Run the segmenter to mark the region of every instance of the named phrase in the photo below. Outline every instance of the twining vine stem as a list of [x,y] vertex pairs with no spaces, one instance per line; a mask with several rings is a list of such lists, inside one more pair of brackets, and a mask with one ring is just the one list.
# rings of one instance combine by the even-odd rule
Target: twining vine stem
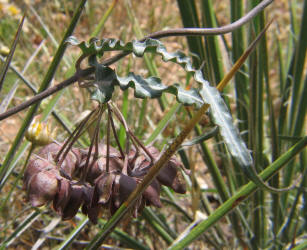
[[[161,31],[155,32],[146,36],[139,41],[143,41],[148,38],[158,39],[160,38],[172,36],[199,36],[220,35],[231,32],[235,30],[245,24],[251,20],[260,12],[275,0],[264,0],[256,6],[245,15],[236,21],[230,24],[223,26],[215,28],[184,28],[172,29]],[[94,67],[90,67],[83,70],[77,71],[73,76],[54,86],[46,90],[39,93],[29,100],[24,102],[18,106],[12,108],[5,112],[0,115],[0,121],[14,114],[19,112],[24,109],[45,98],[70,85],[77,81],[81,78],[88,76],[94,72]],[[102,62],[103,65],[108,66],[128,55],[131,52],[122,52],[110,58],[103,61]]]

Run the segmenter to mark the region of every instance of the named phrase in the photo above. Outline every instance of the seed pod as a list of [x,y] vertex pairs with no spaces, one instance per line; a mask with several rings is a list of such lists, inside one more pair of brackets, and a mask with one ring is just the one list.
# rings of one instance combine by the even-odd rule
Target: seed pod
[[28,192],[28,197],[32,205],[32,206],[37,207],[44,205],[49,201],[53,200],[57,192],[58,188],[58,180],[55,174],[50,171],[46,171],[44,170],[31,177],[27,186]]
[[146,201],[146,205],[153,205],[159,208],[163,207],[162,206],[162,204],[160,200],[160,186],[159,182],[155,179],[154,179],[151,184],[147,187],[143,194],[143,198],[144,197]]
[[23,180],[24,186],[23,184],[23,189],[26,189],[28,185],[30,179],[35,175],[41,171],[54,168],[54,169],[57,167],[51,164],[46,160],[38,158],[34,158],[36,159],[31,159],[26,169],[24,175]]
[[115,177],[115,179],[113,189],[113,201],[116,208],[119,208],[121,204],[125,201],[126,201],[129,196],[133,191],[136,187],[137,184],[135,179],[129,176],[127,176],[123,174],[120,174]]
[[95,206],[95,204],[102,204],[102,205],[106,204],[109,200],[112,194],[112,190],[113,184],[115,178],[115,174],[111,173],[104,173],[106,174],[102,174],[99,178],[96,179],[95,184],[96,182],[95,186],[92,203],[92,206]]
[[[86,180],[92,184],[95,184],[95,179],[106,172],[106,145],[102,144],[99,144],[99,157],[97,160],[91,167],[88,171]],[[123,162],[120,156],[120,155],[119,151],[114,148],[110,146],[109,165],[109,171],[112,172],[119,172],[122,170],[123,166]],[[82,150],[82,160],[79,166],[78,167],[82,169],[83,168],[84,168],[87,161],[87,155],[86,150]],[[93,157],[94,151],[89,161],[89,165],[93,162]]]
[[150,168],[152,163],[146,159],[144,155],[141,155],[137,157],[134,163],[134,166],[132,171],[131,176],[139,177],[141,176],[145,176]]
[[71,192],[71,188],[70,181],[64,178],[62,178],[59,182],[58,189],[53,201],[53,207],[56,212],[61,216],[63,215],[63,211],[65,207],[66,207],[70,199]]
[[172,188],[175,192],[184,194],[185,192],[186,194],[186,184],[182,175],[182,174],[179,169],[180,164],[181,163],[177,161],[175,157],[172,157],[167,163],[160,171],[157,177],[157,179],[160,183],[164,185]]
[[84,191],[84,187],[83,185],[73,184],[71,186],[71,190],[69,200],[67,203],[67,204],[62,213],[62,218],[63,220],[67,220],[71,219],[75,216],[78,211],[78,210],[83,202],[83,200],[84,194],[83,196]]
[[88,207],[84,205],[83,204],[82,211],[83,213],[87,215],[88,215],[88,216],[90,220],[93,224],[97,224],[98,220],[98,217],[100,217],[101,209],[102,209],[102,205],[99,204],[93,207]]
[[[69,179],[72,179],[74,174],[75,168],[76,166],[80,164],[81,158],[81,154],[77,148],[72,148],[68,153],[66,157],[61,165],[60,170],[59,170],[62,176]],[[38,154],[42,157],[46,158],[46,159],[50,160],[51,157],[54,161],[56,156],[60,150],[62,146],[62,144],[50,143],[42,148],[39,152]]]

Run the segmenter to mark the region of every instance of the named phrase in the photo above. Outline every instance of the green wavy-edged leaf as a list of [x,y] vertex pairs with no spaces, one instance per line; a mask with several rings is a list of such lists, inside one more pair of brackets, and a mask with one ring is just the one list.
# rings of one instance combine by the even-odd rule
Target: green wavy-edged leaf
[[183,89],[180,85],[176,83],[170,86],[164,85],[159,78],[155,77],[150,77],[145,79],[139,75],[135,75],[134,73],[130,72],[127,77],[117,77],[118,84],[122,90],[124,90],[130,87],[134,88],[135,92],[134,95],[138,98],[157,98],[161,96],[163,92],[166,92],[175,95],[178,101],[178,102],[182,103],[186,105],[190,105],[194,104],[199,108],[204,102],[199,94],[198,90],[194,88],[187,90]]
[[[164,91],[176,95],[177,100],[182,103],[188,105],[194,104],[198,107],[205,103],[209,103],[214,121],[220,128],[221,134],[231,154],[243,168],[245,172],[253,163],[251,155],[245,144],[241,138],[237,129],[233,124],[233,120],[227,107],[218,90],[214,87],[210,86],[209,82],[204,79],[201,71],[193,69],[191,59],[182,52],[178,51],[174,52],[168,52],[162,42],[154,39],[147,39],[143,41],[133,41],[125,44],[121,41],[116,39],[104,39],[100,40],[93,38],[88,43],[84,42],[79,42],[75,37],[71,37],[67,40],[70,44],[79,46],[84,55],[101,55],[107,51],[124,51],[132,53],[140,58],[147,52],[158,54],[162,56],[163,61],[167,62],[171,61],[183,67],[185,71],[193,75],[195,80],[200,86],[199,90],[195,89],[187,90],[181,88],[178,83],[171,86],[166,86],[162,84],[160,79],[156,77],[150,77],[145,79],[138,75],[131,73],[126,77],[119,77],[108,69],[103,68],[104,72],[109,72],[108,79],[119,86],[123,90],[130,87],[134,88],[136,98],[153,98],[160,97]],[[100,83],[98,89],[104,89],[104,83]],[[248,173],[249,177],[254,174]],[[112,79],[114,76],[116,80]]]
[[95,55],[93,55],[89,57],[89,63],[90,65],[95,67],[95,80],[93,84],[96,88],[94,92],[92,93],[91,98],[94,100],[96,100],[101,103],[105,103],[110,100],[114,91],[114,86],[116,83],[117,77],[115,71],[109,67],[107,67],[103,65],[98,63]]

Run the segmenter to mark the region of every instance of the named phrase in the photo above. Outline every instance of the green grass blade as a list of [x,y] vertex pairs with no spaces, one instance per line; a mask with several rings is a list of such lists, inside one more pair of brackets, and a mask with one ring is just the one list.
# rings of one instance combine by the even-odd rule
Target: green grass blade
[[80,222],[78,224],[71,232],[67,237],[66,235],[65,241],[64,241],[59,245],[54,249],[56,249],[61,250],[66,249],[72,244],[74,240],[79,234],[82,230],[88,223],[89,221],[88,217],[82,215]]
[[[304,89],[307,87],[301,83],[304,83],[301,79],[303,71],[302,67],[305,63],[306,52],[307,46],[303,43],[307,38],[303,27],[301,27],[299,39],[296,44],[288,71],[288,75],[286,81],[286,90],[282,100],[280,113],[279,126],[279,134],[282,134],[300,136],[300,132],[298,129],[300,126],[302,130],[303,119],[304,113],[297,113],[298,110],[305,112],[304,109],[306,110],[305,101],[301,102],[302,98],[306,98],[302,94],[307,91]],[[293,163],[292,162],[285,168],[284,175],[284,179],[283,181],[284,185],[289,185],[293,179],[294,171]],[[307,23],[307,0],[305,0],[304,3],[305,8],[304,9],[302,19],[302,24]],[[286,207],[288,200],[288,195],[287,193],[282,196],[282,202]],[[291,97],[291,106],[285,105],[288,100],[290,96],[290,88],[292,88],[293,95]],[[294,105],[297,110],[291,110]],[[287,117],[287,111],[291,113]],[[296,127],[296,119],[298,119],[298,122]],[[298,106],[299,104],[304,106]],[[303,53],[305,55],[300,55]],[[285,128],[286,124],[288,126]],[[294,126],[296,129],[294,131]]]
[[300,243],[296,246],[291,249],[294,250],[303,250],[307,248],[307,240],[303,241],[302,243]]
[[143,212],[143,215],[147,222],[151,224],[151,225],[158,234],[170,245],[177,236],[177,234],[170,229],[167,225],[164,225],[164,224],[153,211],[149,208],[145,208]]
[[10,65],[12,59],[20,36],[23,25],[25,18],[25,13],[21,20],[17,31],[15,35],[14,40],[10,49],[10,51],[8,55],[5,63],[0,73],[0,94],[4,83],[5,78]]
[[[250,83],[251,86],[250,91],[250,114],[252,114],[249,120],[250,121],[249,128],[251,150],[253,151],[255,169],[259,172],[263,170],[264,166],[263,152],[264,148],[264,123],[263,119],[264,115],[264,82],[265,70],[268,66],[265,34],[263,38],[260,42],[259,48],[255,49],[255,53],[251,57],[251,66],[249,75],[251,76]],[[254,236],[251,243],[257,248],[262,248],[265,246],[267,239],[267,216],[265,202],[266,192],[260,191],[254,195],[253,204],[252,223]],[[264,28],[264,16],[262,12],[254,19],[253,26],[256,34]],[[260,1],[253,1],[251,8],[255,6]]]
[[[177,0],[177,3],[180,11],[181,17],[182,22],[184,27],[200,27],[199,20],[198,22],[198,17],[196,5],[194,0]],[[201,61],[193,59],[193,65],[195,68],[199,68],[204,59],[204,52],[203,41],[201,37],[189,37],[188,35],[187,40],[189,48],[189,51],[199,56],[200,60]]]
[[[207,77],[210,82],[215,84],[219,83],[222,79],[224,74],[223,73],[223,62],[217,36],[207,36],[209,37],[205,37],[205,45],[206,51],[204,60],[211,63],[204,65],[208,67],[208,73],[209,73]],[[213,5],[211,0],[203,0],[202,2],[201,0],[202,12],[202,23],[203,23],[202,27],[217,27],[217,25],[214,13]]]
[[300,96],[302,92],[303,86],[303,81],[301,81],[306,63],[307,40],[307,34],[305,30],[305,27],[307,27],[307,0],[304,0],[302,20],[300,26],[300,32],[296,46],[295,62],[293,63],[295,64],[294,69],[293,76],[291,101],[290,116],[288,122],[290,123],[289,127],[291,132],[295,123],[295,118],[297,113]]
[[[207,230],[215,223],[228,213],[250,195],[257,190],[257,186],[253,182],[249,182],[249,183],[245,185],[234,195],[225,202],[218,208],[204,221],[199,224],[195,227],[183,238],[174,245],[170,246],[169,249],[182,249],[188,245],[196,239]],[[307,146],[307,137],[305,137],[292,147],[275,161],[266,168],[260,173],[260,177],[266,180],[271,177],[282,168],[284,164],[291,160],[302,150]]]
[[153,132],[150,136],[145,142],[145,145],[147,145],[154,141],[159,135],[160,134],[161,134],[168,124],[173,116],[174,116],[180,107],[182,105],[179,103],[177,103],[170,108],[170,109],[164,116],[158,124]]
[[113,233],[111,234],[112,238],[119,240],[120,242],[133,249],[142,250],[147,250],[151,249],[149,247],[145,246],[141,243],[132,237],[130,236],[126,233],[120,230],[116,229],[115,229]]
[[307,93],[307,74],[306,74],[303,86],[304,86],[302,91],[301,94],[298,106],[297,116],[296,116],[294,128],[292,133],[294,137],[297,136],[304,134],[303,127],[304,129],[306,119],[307,107],[307,97],[306,99]]
[[7,247],[11,244],[12,244],[14,240],[20,236],[25,230],[30,227],[32,223],[34,223],[41,214],[41,212],[37,210],[38,211],[34,211],[26,217],[26,219],[18,225],[18,226],[10,236],[2,242],[1,246],[1,249],[5,249]]
[[107,10],[102,17],[92,33],[91,36],[92,37],[98,36],[99,34],[102,30],[108,18],[111,16],[112,12],[113,11],[115,7],[118,2],[118,0],[113,0],[113,1]]
[[[304,191],[303,191],[306,186],[307,178],[307,166],[306,168],[307,160],[307,151],[305,150],[306,151],[302,152],[303,157],[301,157],[301,164],[306,164],[300,166],[304,166],[304,169],[302,170],[303,174],[301,182],[299,186],[293,202],[289,213],[286,218],[287,218],[285,223],[280,233],[279,237],[281,242],[293,242],[296,237],[298,236],[296,232],[297,231],[295,227],[298,223],[299,219],[298,207],[300,202],[301,196],[302,196]],[[303,217],[304,219],[304,214]]]
[[[3,100],[0,104],[0,113],[2,113],[6,111],[17,90],[19,86],[19,79],[16,79],[13,86],[12,86],[7,94],[3,99]],[[33,62],[35,58],[41,50],[43,45],[45,41],[44,39],[35,50],[28,60],[27,61],[24,67],[21,72],[21,73],[18,72],[19,74],[16,73],[17,69],[14,66],[10,65],[9,68],[13,70],[20,79],[25,80],[25,79],[23,76],[29,67]],[[28,81],[24,81],[27,85],[29,87],[33,90],[35,89],[33,85]],[[3,57],[1,55],[0,58],[3,61],[5,61]],[[29,86],[28,84],[29,82]]]
[[[248,92],[249,80],[247,76],[247,69],[246,65],[242,65],[241,69],[235,76],[234,84],[236,96],[237,118],[241,121],[238,125],[239,131],[243,132],[244,131],[248,131]],[[244,28],[240,27],[232,33],[232,58],[233,62],[236,62],[244,52],[246,46],[245,45],[246,42],[244,38]],[[231,20],[232,22],[242,17],[243,15],[243,0],[232,0],[230,4],[231,10]],[[243,140],[247,143],[248,139],[247,134],[242,135]]]
[[[287,120],[287,111],[289,107],[288,100],[290,96],[291,91],[291,87],[294,92],[295,98],[292,95],[291,101],[290,114],[293,119],[295,115],[295,110],[297,103],[300,90],[302,86],[300,82],[301,81],[302,71],[304,67],[305,61],[301,61],[306,57],[306,43],[307,35],[302,25],[300,34],[296,44],[295,44],[287,74],[284,91],[282,97],[280,108],[280,115],[278,123],[279,127],[279,134],[284,134],[289,128],[293,126],[292,119]],[[306,5],[307,6],[306,0],[304,2],[304,6],[302,20],[303,25],[306,21],[307,17]],[[297,64],[300,63],[300,65]]]

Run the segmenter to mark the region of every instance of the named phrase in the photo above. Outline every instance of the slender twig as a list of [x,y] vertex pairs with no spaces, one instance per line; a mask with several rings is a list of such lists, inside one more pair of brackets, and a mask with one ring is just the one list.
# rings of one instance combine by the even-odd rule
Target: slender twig
[[[67,153],[70,149],[74,142],[74,139],[78,138],[81,133],[82,130],[86,124],[97,110],[95,109],[83,119],[73,132],[67,139],[57,154],[55,158],[55,161],[58,162],[62,153],[64,154],[63,155],[62,158],[60,165],[60,167],[63,160],[64,159],[65,159]],[[64,153],[63,152],[65,149],[66,147],[66,151]],[[68,145],[69,144],[71,145]]]
[[[147,38],[154,38],[156,39],[164,37],[173,36],[201,36],[216,35],[220,35],[231,32],[248,22],[266,7],[275,0],[264,0],[244,16],[233,23],[223,26],[216,28],[186,28],[172,29],[163,31],[159,31],[148,35],[139,41],[143,41]],[[94,72],[94,67],[90,67],[80,71],[68,79],[62,82],[55,86],[44,91],[18,106],[11,109],[1,114],[0,115],[0,121],[26,108],[60,90],[72,84],[77,81],[81,78],[89,75]],[[110,58],[103,61],[102,64],[108,66],[112,64],[126,56],[130,54],[130,52],[122,52]]]
[[[85,181],[90,168],[94,165],[98,158],[97,149],[98,144],[97,143],[99,136],[99,131],[101,118],[103,113],[105,109],[105,105],[101,104],[99,108],[99,112],[97,122],[95,129],[88,152],[86,161],[82,175],[81,181]],[[93,159],[90,166],[89,167],[89,162],[92,154],[92,150],[95,145],[95,152],[93,156]]]
[[[139,41],[143,41],[148,38],[157,39],[165,37],[176,36],[201,36],[220,35],[232,32],[237,29],[251,20],[260,12],[275,0],[264,0],[256,6],[245,15],[236,21],[230,24],[223,26],[215,28],[181,28],[165,30],[152,33],[146,36]],[[105,65],[109,65],[115,62],[128,55],[131,52],[122,52],[110,58],[103,61],[102,63]]]
[[[87,167],[87,163],[84,169],[85,174],[82,176],[84,176],[82,180],[86,182],[87,174],[94,165],[98,159],[99,157],[99,132],[100,124],[102,113],[103,112],[100,112],[98,118],[97,124],[95,128],[94,135],[94,142],[93,140],[94,149],[95,149],[92,161],[89,167]],[[101,107],[100,111],[102,111],[102,107]]]
[[5,112],[1,114],[0,115],[0,121],[14,114],[19,112],[24,109],[34,104],[51,95],[72,84],[75,82],[81,77],[81,78],[89,75],[94,72],[94,67],[90,67],[75,74],[71,77],[58,84],[53,87],[47,89],[34,96],[34,97],[29,100],[24,102],[18,106],[12,108]]
[[110,156],[110,121],[111,113],[109,105],[108,106],[108,112],[107,129],[107,138],[106,142],[107,146],[106,151],[107,156],[106,159],[106,172],[109,173],[109,166],[110,158],[109,160]]
[[141,40],[145,40],[147,38],[153,38],[158,39],[163,37],[176,36],[198,36],[207,35],[205,36],[212,35],[219,35],[232,32],[242,26],[248,22],[252,19],[261,11],[274,1],[275,0],[265,0],[261,2],[258,5],[245,15],[243,17],[232,23],[227,25],[215,28],[184,28],[172,29],[161,31],[156,32],[148,35],[144,38]]
[[126,130],[126,134],[129,134],[131,136],[132,142],[136,145],[140,146],[142,149],[147,155],[152,163],[154,162],[154,158],[150,152],[148,150],[137,137],[136,137],[128,126],[124,118],[124,117],[114,103],[111,103],[114,109],[114,113],[115,115],[124,126]]
[[[111,126],[113,133],[115,139],[117,144],[122,158],[124,159],[125,155],[119,141],[119,139],[117,135],[115,127],[114,122],[112,115],[110,117]],[[108,112],[112,112],[112,110],[110,106],[110,104],[108,104]]]

